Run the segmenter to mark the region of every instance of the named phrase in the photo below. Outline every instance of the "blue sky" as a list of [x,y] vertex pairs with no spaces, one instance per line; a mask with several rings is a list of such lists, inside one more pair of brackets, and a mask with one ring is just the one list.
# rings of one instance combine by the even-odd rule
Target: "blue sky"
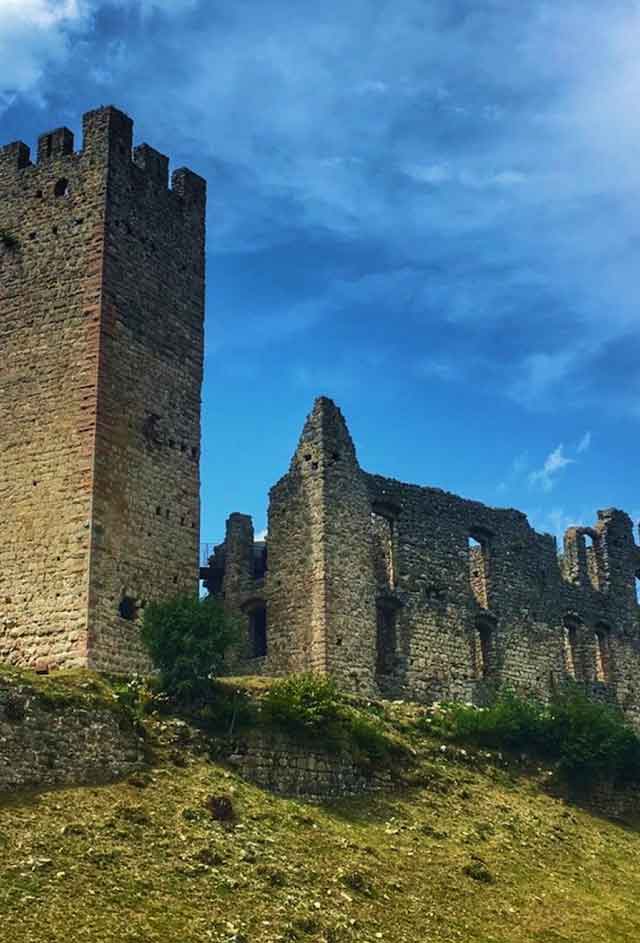
[[640,456],[640,323],[637,282],[640,276],[640,4],[634,0],[517,0],[225,0],[119,0],[0,0],[0,141],[26,140],[63,123],[78,132],[82,111],[111,102],[134,117],[136,142],[146,141],[209,179],[206,364],[203,455],[203,540],[219,538],[230,510],[252,512],[258,530],[265,526],[267,489],[287,468],[305,416],[317,394],[331,395],[345,411],[364,468],[409,481],[437,486],[499,506],[519,506],[538,529],[558,534],[571,523],[591,523],[597,508],[617,505],[640,517],[636,470]]

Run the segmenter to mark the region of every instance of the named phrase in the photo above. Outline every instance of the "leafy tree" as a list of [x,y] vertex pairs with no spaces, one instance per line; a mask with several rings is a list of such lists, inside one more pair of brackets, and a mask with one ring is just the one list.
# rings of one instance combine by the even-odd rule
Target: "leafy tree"
[[190,703],[203,699],[209,690],[211,681],[222,669],[226,649],[238,639],[238,623],[226,613],[220,602],[210,597],[200,598],[196,595],[184,594],[168,600],[150,603],[145,607],[142,629],[142,638],[160,675],[159,681],[165,692],[181,701]]

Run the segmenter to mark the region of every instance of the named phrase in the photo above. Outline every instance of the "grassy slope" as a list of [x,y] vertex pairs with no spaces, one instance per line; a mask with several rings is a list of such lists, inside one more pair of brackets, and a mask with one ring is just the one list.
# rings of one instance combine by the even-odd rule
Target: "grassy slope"
[[[423,785],[385,796],[316,805],[272,797],[194,752],[185,751],[186,767],[172,765],[173,750],[162,746],[146,787],[129,783],[21,795],[0,800],[0,941],[41,943],[114,940],[142,943],[213,941],[264,943],[287,940],[415,943],[422,940],[491,943],[550,943],[554,941],[636,941],[640,935],[640,832],[599,819],[544,794],[533,781],[494,769],[481,772],[444,759],[424,759]],[[232,794],[237,813],[235,825],[226,827],[212,819],[203,803],[210,794]],[[476,881],[463,870],[479,858],[488,866],[495,883]]]

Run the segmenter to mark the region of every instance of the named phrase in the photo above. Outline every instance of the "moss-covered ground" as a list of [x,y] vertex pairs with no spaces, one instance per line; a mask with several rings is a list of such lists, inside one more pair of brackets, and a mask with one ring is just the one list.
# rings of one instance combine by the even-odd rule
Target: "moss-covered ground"
[[[469,762],[463,751],[425,740],[407,784],[387,795],[314,804],[274,797],[248,784],[204,753],[200,736],[189,741],[182,724],[158,719],[148,722],[156,756],[152,768],[121,783],[8,796],[0,798],[0,940],[15,943],[74,943],[80,941],[131,943],[274,943],[278,941],[428,943],[561,943],[636,943],[640,936],[640,831],[596,816],[547,794],[536,772]],[[234,817],[222,823],[211,815],[208,798],[227,795],[233,803]]]

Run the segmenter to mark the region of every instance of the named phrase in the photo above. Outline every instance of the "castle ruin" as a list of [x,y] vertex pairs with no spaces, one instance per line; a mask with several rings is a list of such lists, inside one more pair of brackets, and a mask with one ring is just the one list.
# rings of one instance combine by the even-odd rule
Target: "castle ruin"
[[[148,667],[138,633],[144,602],[195,589],[198,575],[200,416],[203,351],[205,182],[187,169],[175,170],[168,188],[168,159],[144,143],[132,150],[132,121],[116,108],[106,106],[83,116],[83,148],[76,153],[72,133],[64,127],[40,136],[35,163],[22,141],[0,148],[0,569],[0,661],[46,670],[77,665],[123,673]],[[640,556],[628,515],[612,508],[599,512],[595,527],[567,530],[561,559],[552,536],[536,533],[519,510],[493,509],[434,488],[405,484],[362,471],[342,415],[333,402],[320,397],[308,419],[288,473],[271,489],[268,541],[255,543],[251,518],[232,513],[225,538],[201,573],[211,593],[243,617],[244,637],[231,659],[232,670],[276,675],[305,670],[332,673],[348,691],[420,700],[451,699],[480,702],[488,685],[506,683],[546,696],[567,677],[583,685],[591,696],[617,703],[640,723],[640,617],[636,593]]]
[[0,661],[41,669],[82,665],[106,671],[130,671],[147,665],[139,637],[139,613],[147,599],[196,588],[199,539],[200,406],[203,356],[205,182],[187,169],[176,170],[168,188],[168,159],[144,143],[132,150],[132,120],[111,106],[84,114],[82,151],[75,152],[72,132],[63,127],[40,136],[34,163],[25,144],[16,141],[0,151]]
[[366,694],[425,701],[444,700],[482,701],[488,686],[502,683],[546,697],[568,677],[576,681],[594,698],[618,703],[635,721],[640,721],[640,614],[635,585],[640,572],[640,548],[634,543],[632,521],[622,510],[600,510],[594,528],[573,527],[567,531],[561,559],[552,536],[533,531],[523,512],[492,508],[435,488],[406,484],[361,470],[343,415],[330,399],[319,398],[308,418],[288,473],[271,489],[267,541],[255,543],[251,518],[237,513],[229,517],[225,542],[216,549],[203,573],[210,590],[242,617],[244,635],[233,670],[273,675],[310,670],[332,674],[344,688]]

